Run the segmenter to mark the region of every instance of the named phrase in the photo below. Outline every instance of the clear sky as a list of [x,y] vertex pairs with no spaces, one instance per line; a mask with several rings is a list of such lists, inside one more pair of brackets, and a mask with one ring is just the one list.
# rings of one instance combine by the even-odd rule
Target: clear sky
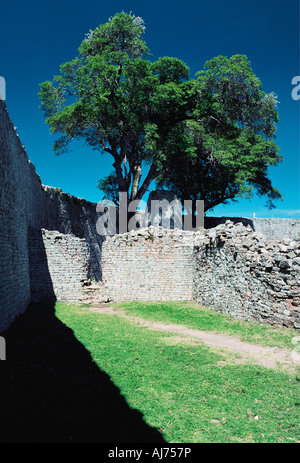
[[53,139],[39,107],[40,103],[38,96],[39,84],[59,73],[59,66],[77,56],[77,50],[86,33],[104,23],[114,14],[123,11],[144,18],[146,29],[145,40],[153,55],[151,59],[155,60],[163,56],[172,56],[180,58],[189,66],[192,78],[198,70],[202,70],[206,61],[220,55],[246,54],[251,62],[253,70],[261,80],[265,92],[274,92],[278,95],[280,120],[278,125],[277,138],[284,160],[279,166],[270,169],[269,175],[273,183],[282,193],[284,200],[277,203],[277,208],[269,212],[264,206],[266,199],[256,198],[250,201],[245,200],[226,206],[218,206],[208,215],[229,216],[268,217],[289,217],[300,218],[300,147],[299,127],[300,119],[300,100],[292,100],[292,77],[300,75],[299,56],[299,0],[105,0],[11,0],[0,4],[0,75],[6,79],[6,103],[10,116],[25,147],[29,158],[34,164],[43,184],[61,188],[66,192],[97,203],[103,196],[97,188],[97,181],[112,171],[112,158],[94,151],[76,141],[72,146],[72,152],[58,157],[52,153]]

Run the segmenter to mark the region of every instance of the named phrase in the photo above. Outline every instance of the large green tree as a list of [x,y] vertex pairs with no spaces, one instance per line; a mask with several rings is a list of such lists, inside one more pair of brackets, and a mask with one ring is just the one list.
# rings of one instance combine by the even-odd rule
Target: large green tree
[[206,63],[205,70],[197,74],[197,84],[201,97],[193,112],[193,119],[184,121],[173,128],[169,138],[168,155],[164,165],[164,171],[157,180],[160,185],[172,189],[180,199],[204,199],[206,211],[221,203],[226,204],[237,197],[251,198],[254,193],[267,197],[267,206],[271,208],[275,205],[274,201],[281,198],[280,192],[273,187],[268,175],[268,167],[277,165],[282,159],[275,141],[276,123],[278,119],[276,95],[263,93],[261,81],[254,74],[246,57],[241,55],[234,55],[230,59],[220,56]]
[[81,138],[97,151],[111,154],[114,171],[99,182],[100,187],[109,198],[117,202],[119,192],[128,192],[128,200],[140,200],[153,182],[175,191],[181,199],[204,199],[206,210],[239,196],[250,196],[255,192],[267,196],[272,208],[274,199],[281,197],[268,178],[267,169],[269,165],[277,165],[281,158],[274,140],[278,118],[276,96],[263,92],[261,83],[252,70],[246,56],[238,55],[228,58],[220,56],[206,63],[205,69],[191,79],[188,67],[178,58],[164,57],[154,62],[149,61],[150,54],[143,38],[145,27],[142,19],[131,14],[119,13],[87,35],[80,47],[78,57],[62,65],[59,74],[53,80],[42,83],[40,92],[41,106],[52,133],[59,135],[53,146],[56,154],[64,153],[73,139]]

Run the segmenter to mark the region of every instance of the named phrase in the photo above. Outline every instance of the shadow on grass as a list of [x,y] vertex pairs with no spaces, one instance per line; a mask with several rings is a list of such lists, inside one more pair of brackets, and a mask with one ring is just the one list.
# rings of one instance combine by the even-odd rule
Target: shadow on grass
[[3,335],[6,341],[6,360],[0,362],[0,413],[1,417],[0,442],[84,442],[107,443],[163,443],[164,441],[160,433],[146,424],[141,413],[130,408],[107,374],[101,371],[93,361],[89,353],[74,336],[72,331],[54,316],[54,303],[33,304],[23,315],[21,315]]

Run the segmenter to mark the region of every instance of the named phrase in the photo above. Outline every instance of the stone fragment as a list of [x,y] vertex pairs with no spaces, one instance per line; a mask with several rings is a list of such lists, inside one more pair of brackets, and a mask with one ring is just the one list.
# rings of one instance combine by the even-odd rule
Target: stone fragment
[[290,268],[290,265],[288,261],[287,260],[283,260],[281,261],[280,262],[279,267],[282,269],[286,269]]
[[280,243],[278,246],[281,251],[283,252],[287,252],[288,249],[286,245]]

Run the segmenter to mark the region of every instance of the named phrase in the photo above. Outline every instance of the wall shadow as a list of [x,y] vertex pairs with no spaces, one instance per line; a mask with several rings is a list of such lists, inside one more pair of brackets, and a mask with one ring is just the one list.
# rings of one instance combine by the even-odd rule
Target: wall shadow
[[49,269],[47,256],[41,230],[32,227],[28,227],[28,251],[30,275],[31,295],[31,299],[33,302],[37,302],[45,300],[56,300],[56,298],[50,273]]
[[0,442],[5,443],[41,443],[163,443],[164,439],[157,430],[147,425],[139,411],[130,408],[124,398],[105,372],[101,371],[92,359],[90,354],[75,337],[72,330],[55,317],[53,300],[42,304],[33,303],[10,327],[3,335],[6,341],[6,361],[0,361],[0,407],[1,419]]

